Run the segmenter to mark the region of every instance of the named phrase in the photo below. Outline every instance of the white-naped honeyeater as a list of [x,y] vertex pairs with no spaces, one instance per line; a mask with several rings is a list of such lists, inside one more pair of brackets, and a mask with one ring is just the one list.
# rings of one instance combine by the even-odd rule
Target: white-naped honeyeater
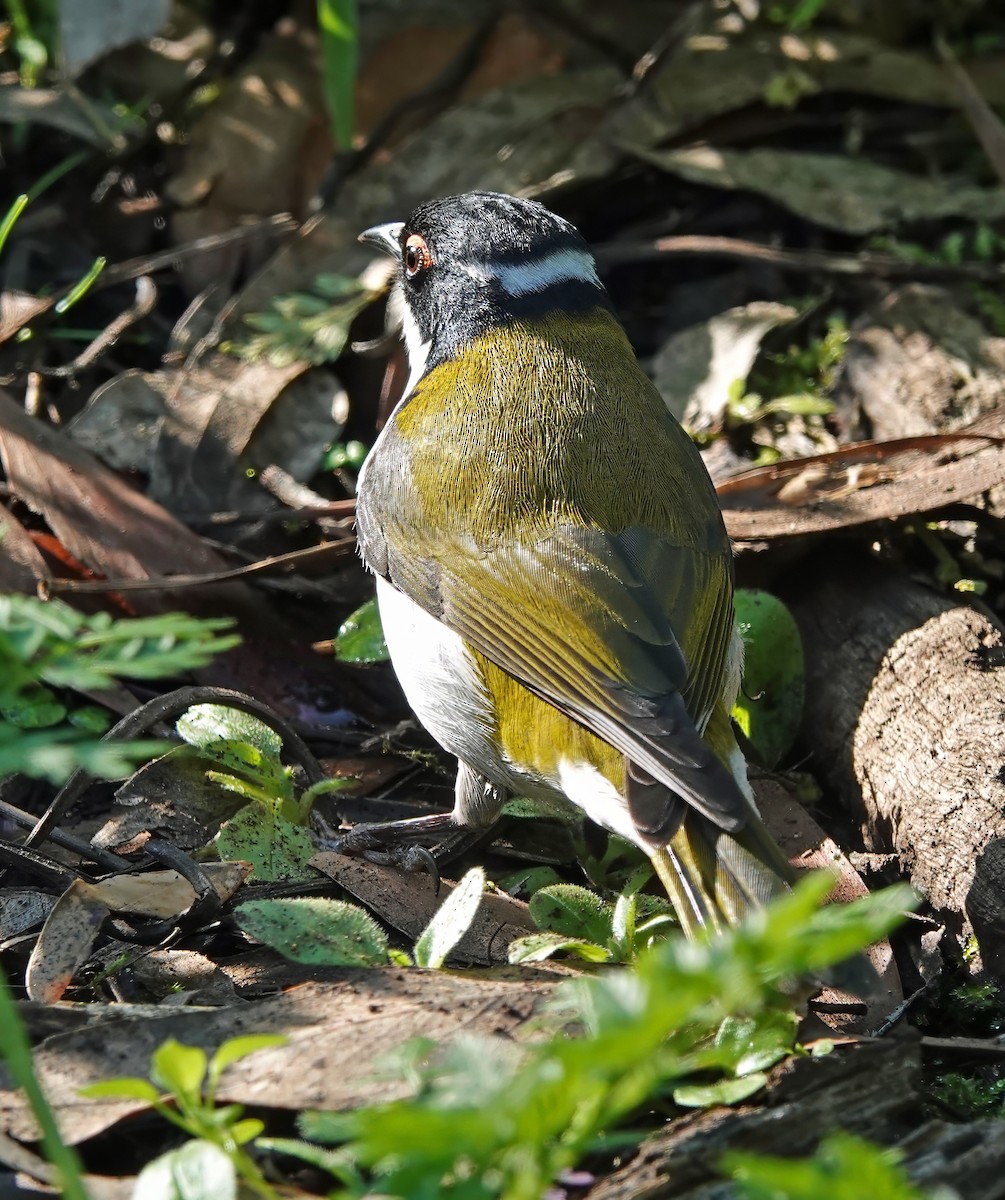
[[399,305],[411,374],[403,397],[379,436],[358,478],[357,530],[362,556],[375,575],[387,647],[407,699],[432,736],[459,761],[454,812],[442,823],[480,827],[494,820],[509,795],[564,800],[647,852],[688,934],[721,928],[786,888],[790,869],[757,814],[729,717],[740,683],[742,645],[734,616],[731,548],[711,481],[699,454],[635,359],[581,234],[539,203],[483,191],[424,203],[406,222],[376,226],[360,236],[397,259],[394,304]]

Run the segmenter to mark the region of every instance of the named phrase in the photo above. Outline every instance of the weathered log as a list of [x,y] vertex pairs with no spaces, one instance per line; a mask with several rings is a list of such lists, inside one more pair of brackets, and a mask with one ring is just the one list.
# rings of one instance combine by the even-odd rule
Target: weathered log
[[956,935],[976,934],[984,967],[998,977],[1005,977],[1005,680],[1002,627],[986,614],[882,569],[864,558],[833,558],[801,572],[807,587],[788,597],[803,635],[807,667],[806,740],[814,775],[860,822],[867,849],[897,853],[913,884]]
[[840,1129],[901,1150],[905,1171],[919,1185],[951,1184],[962,1200],[997,1200],[1005,1168],[1005,1122],[990,1119],[959,1125],[925,1118],[920,1090],[920,1040],[893,1038],[840,1048],[827,1059],[793,1059],[777,1070],[762,1107],[733,1110],[717,1109],[679,1119],[645,1140],[631,1162],[590,1189],[586,1200],[734,1200],[736,1193],[718,1168],[726,1151],[745,1151],[789,1157],[811,1155],[823,1137]]

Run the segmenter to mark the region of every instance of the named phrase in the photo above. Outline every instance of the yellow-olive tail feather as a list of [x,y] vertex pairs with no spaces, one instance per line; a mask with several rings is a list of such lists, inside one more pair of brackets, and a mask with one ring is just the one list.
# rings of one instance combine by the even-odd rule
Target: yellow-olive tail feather
[[716,933],[740,922],[748,912],[765,905],[790,887],[793,871],[755,813],[738,833],[726,833],[696,811],[691,811],[665,846],[652,852],[650,856],[655,870],[677,912],[682,927],[687,936],[694,937],[703,932]]

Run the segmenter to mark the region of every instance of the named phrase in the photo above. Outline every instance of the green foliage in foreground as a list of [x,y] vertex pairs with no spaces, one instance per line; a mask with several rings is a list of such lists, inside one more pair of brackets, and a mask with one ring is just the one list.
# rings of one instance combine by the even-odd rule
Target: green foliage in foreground
[[98,740],[108,721],[103,711],[92,706],[71,709],[53,689],[99,690],[118,678],[152,679],[187,671],[207,664],[216,654],[237,644],[240,638],[227,632],[234,624],[228,619],[201,620],[182,614],[115,620],[105,612],[86,616],[64,603],[19,595],[0,595],[0,776],[18,772],[59,782],[80,766],[99,777],[116,778],[128,773],[132,766],[162,749],[161,742],[109,742]]
[[[158,1197],[203,1197],[217,1199],[237,1193],[236,1179],[261,1197],[271,1197],[275,1194],[243,1147],[265,1129],[261,1119],[244,1117],[244,1107],[234,1104],[217,1107],[215,1097],[224,1069],[256,1051],[285,1044],[285,1037],[278,1035],[247,1035],[225,1041],[210,1059],[202,1049],[169,1039],[154,1052],[151,1063],[151,1081],[136,1077],[117,1078],[81,1089],[81,1096],[98,1099],[119,1098],[143,1100],[166,1119],[196,1139],[148,1163],[139,1176],[135,1195],[154,1200]],[[197,1186],[195,1191],[178,1183],[185,1177]],[[163,1092],[171,1098],[171,1104],[161,1098]]]
[[[84,1090],[85,1096],[142,1099],[196,1139],[148,1164],[140,1178],[145,1200],[215,1200],[237,1194],[239,1181],[266,1200],[279,1196],[254,1162],[257,1151],[293,1156],[327,1171],[339,1181],[336,1200],[376,1195],[421,1200],[450,1195],[470,1200],[539,1200],[559,1175],[592,1150],[627,1140],[618,1130],[644,1103],[726,1075],[758,1074],[789,1051],[775,1036],[764,1041],[765,1030],[793,1032],[792,981],[800,975],[817,975],[891,930],[912,898],[909,888],[897,887],[848,905],[820,907],[832,881],[819,874],[727,936],[699,944],[670,940],[641,955],[635,966],[572,984],[549,1017],[553,1036],[530,1047],[461,1038],[441,1054],[429,1042],[411,1043],[398,1052],[398,1068],[417,1083],[414,1097],[345,1114],[309,1113],[300,1118],[305,1141],[259,1137],[263,1126],[235,1105],[215,1107],[215,1093],[224,1067],[251,1052],[282,1043],[282,1038],[248,1037],[225,1043],[210,1060],[202,1050],[169,1040],[154,1053],[150,1082],[139,1078],[112,1080]],[[727,1156],[721,1167],[749,1200],[803,1200],[825,1195],[838,1200],[926,1200],[906,1179],[889,1153],[851,1137],[830,1138],[808,1160],[770,1159],[748,1154]]]
[[[738,1186],[739,1194],[747,1200],[852,1200],[923,1200],[924,1193],[913,1187],[897,1164],[895,1155],[851,1135],[840,1133],[825,1139],[811,1158],[799,1160],[735,1153],[727,1155],[724,1164]],[[927,1194],[929,1200],[953,1200],[953,1193],[939,1189]]]
[[[756,1073],[777,1059],[777,1045],[766,1058],[757,1050],[762,1031],[791,1010],[790,980],[823,971],[890,931],[911,901],[909,888],[893,888],[853,904],[819,907],[831,881],[816,876],[727,936],[703,944],[669,940],[640,956],[634,968],[575,983],[566,993],[565,1023],[549,1041],[526,1049],[461,1039],[440,1055],[426,1050],[426,1066],[411,1066],[421,1085],[413,1098],[341,1114],[310,1113],[301,1118],[302,1133],[311,1140],[344,1144],[330,1163],[343,1182],[343,1200],[372,1193],[412,1200],[447,1195],[473,1200],[538,1200],[562,1171],[576,1164],[652,1097],[707,1080]],[[904,1193],[873,1191],[873,1200],[900,1200]]]

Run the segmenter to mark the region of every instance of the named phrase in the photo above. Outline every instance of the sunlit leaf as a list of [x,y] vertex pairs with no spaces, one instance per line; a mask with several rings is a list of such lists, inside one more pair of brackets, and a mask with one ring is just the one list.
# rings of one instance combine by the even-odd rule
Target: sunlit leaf
[[389,657],[381,623],[377,602],[375,597],[356,610],[341,624],[335,639],[336,657],[345,662],[360,664],[386,661]]
[[343,902],[318,898],[283,899],[250,901],[238,907],[236,913],[240,926],[255,938],[296,962],[338,966],[378,966],[387,963],[387,939],[379,925],[362,909]]

